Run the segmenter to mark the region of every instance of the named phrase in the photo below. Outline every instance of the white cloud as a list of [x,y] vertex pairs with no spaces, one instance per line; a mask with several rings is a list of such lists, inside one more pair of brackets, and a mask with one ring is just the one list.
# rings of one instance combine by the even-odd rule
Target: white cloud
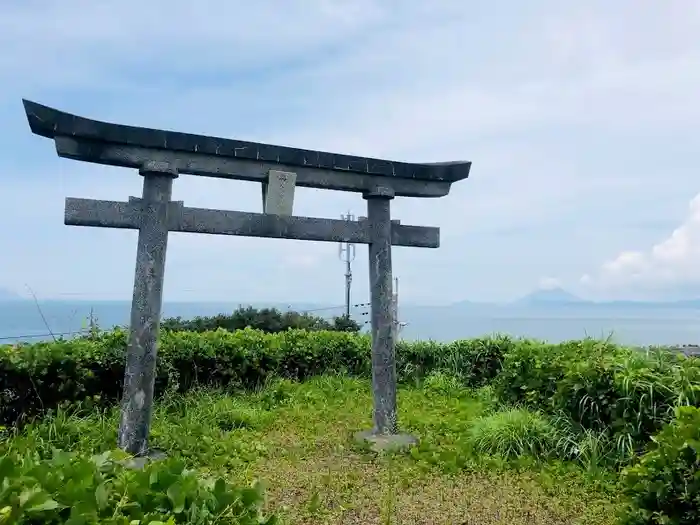
[[551,290],[559,288],[562,286],[561,280],[557,278],[553,277],[542,277],[539,281],[538,288],[542,290]]
[[598,272],[592,275],[586,274],[581,279],[581,283],[590,289],[630,295],[652,295],[672,291],[681,293],[684,287],[688,293],[695,293],[700,283],[700,193],[690,201],[685,219],[668,237],[646,250],[621,252],[617,257],[604,263]]

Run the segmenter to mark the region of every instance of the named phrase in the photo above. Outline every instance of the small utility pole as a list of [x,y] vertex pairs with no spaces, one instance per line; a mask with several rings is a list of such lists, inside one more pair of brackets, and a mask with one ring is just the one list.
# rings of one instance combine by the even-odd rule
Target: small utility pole
[[[355,245],[351,243],[346,242],[344,243],[340,243],[339,250],[339,257],[345,264],[346,271],[345,274],[345,314],[346,318],[350,319],[351,291],[352,275],[351,264],[355,257]],[[355,217],[349,212],[345,215],[341,215],[341,218],[347,221],[354,221]]]

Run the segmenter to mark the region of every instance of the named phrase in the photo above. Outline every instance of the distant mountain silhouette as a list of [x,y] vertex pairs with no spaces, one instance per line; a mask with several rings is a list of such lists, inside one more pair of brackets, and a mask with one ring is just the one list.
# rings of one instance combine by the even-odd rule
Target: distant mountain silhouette
[[567,306],[578,309],[582,308],[587,310],[592,309],[631,309],[635,310],[687,308],[692,309],[700,309],[700,299],[668,300],[627,300],[623,299],[615,300],[594,301],[583,299],[561,288],[537,290],[509,304],[518,307]]
[[554,288],[550,289],[538,289],[516,300],[506,303],[474,302],[466,300],[453,303],[442,308],[454,308],[462,312],[477,311],[484,313],[489,311],[517,309],[518,310],[533,308],[538,310],[554,306],[565,306],[571,309],[586,311],[633,310],[670,309],[700,309],[700,299],[666,300],[629,300],[621,299],[613,300],[593,301],[581,298],[561,288]]
[[514,304],[523,305],[550,304],[577,303],[584,303],[585,301],[565,290],[561,288],[553,288],[551,289],[541,289],[534,291],[527,295],[515,301]]

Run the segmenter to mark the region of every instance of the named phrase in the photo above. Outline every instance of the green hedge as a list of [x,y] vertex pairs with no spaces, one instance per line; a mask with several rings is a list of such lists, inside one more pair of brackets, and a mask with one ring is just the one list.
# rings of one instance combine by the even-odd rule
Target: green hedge
[[[700,360],[662,351],[642,352],[595,340],[572,341],[557,345],[497,336],[442,344],[434,342],[402,342],[397,347],[397,369],[400,381],[417,381],[434,371],[446,371],[461,378],[467,387],[492,383],[501,399],[512,404],[526,404],[550,413],[564,414],[583,428],[608,432],[631,453],[639,450],[671,418],[677,405],[700,405]],[[292,330],[271,334],[251,329],[232,332],[222,330],[201,333],[162,331],[155,391],[187,391],[194,385],[207,385],[231,388],[252,388],[273,377],[303,379],[320,374],[338,372],[358,376],[370,376],[370,341],[368,336],[339,332]],[[125,331],[117,329],[90,338],[26,345],[0,347],[0,424],[9,425],[63,402],[99,396],[107,403],[119,398],[122,386],[127,336]]]
[[[167,389],[184,392],[196,385],[206,385],[230,388],[254,388],[274,376],[294,379],[302,379],[326,373],[338,372],[358,376],[370,376],[370,340],[368,336],[339,332],[293,330],[271,334],[251,329],[232,332],[222,330],[200,333],[163,331],[160,338],[156,385],[157,395]],[[12,346],[0,346],[0,425],[7,425],[31,417],[64,401],[71,401],[100,396],[104,402],[112,402],[120,396],[123,381],[127,336],[125,331],[116,329],[90,338]],[[469,384],[480,385],[496,376],[504,353],[515,344],[508,337],[460,341],[447,345],[430,342],[400,343],[397,349],[397,368],[401,381],[416,381],[435,369],[447,369],[464,377]]]

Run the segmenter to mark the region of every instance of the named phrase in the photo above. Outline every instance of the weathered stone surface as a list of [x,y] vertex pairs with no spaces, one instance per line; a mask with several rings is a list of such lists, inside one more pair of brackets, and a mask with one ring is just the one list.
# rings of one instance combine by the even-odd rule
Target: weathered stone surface
[[371,449],[376,452],[385,452],[402,451],[418,444],[418,439],[411,435],[405,433],[383,434],[379,434],[372,430],[355,433],[354,439],[359,443],[368,443]]
[[[348,221],[333,219],[271,215],[256,213],[192,208],[184,207],[182,202],[172,201],[168,214],[168,231],[288,239],[366,244],[370,243],[370,227],[366,221]],[[66,198],[64,221],[65,225],[119,228],[124,229],[139,229],[142,209],[141,199],[131,198],[126,202],[73,198]],[[391,243],[397,246],[435,248],[439,247],[439,228],[407,225],[402,225],[395,221],[391,228]]]
[[265,183],[268,179],[269,171],[282,168],[293,170],[297,176],[295,186],[365,193],[375,187],[381,182],[389,182],[396,196],[429,198],[442,197],[448,194],[452,183],[441,180],[424,180],[408,178],[388,178],[382,175],[333,170],[310,166],[291,166],[269,161],[255,161],[238,157],[227,157],[198,153],[192,153],[128,145],[117,145],[64,136],[56,136],[54,140],[57,153],[64,158],[106,165],[131,168],[138,168],[146,162],[154,160],[173,166],[182,174],[186,174],[233,180],[241,180]]
[[124,467],[135,470],[143,470],[147,464],[156,461],[161,461],[167,459],[167,454],[163,451],[156,449],[150,449],[144,454],[129,458],[121,462]]
[[275,170],[270,170],[268,182],[262,184],[263,204],[263,210],[265,214],[269,214],[291,216],[293,212],[293,204],[295,192],[296,174],[294,173]]
[[281,165],[320,168],[325,170],[377,175],[385,177],[405,178],[432,181],[454,182],[468,178],[471,162],[409,163],[332,153],[192,134],[116,124],[93,120],[67,113],[27,100],[23,100],[25,111],[31,129],[35,134],[49,138],[64,136],[104,144],[121,145],[220,156],[262,162],[269,162]]
[[397,432],[397,409],[396,405],[397,385],[395,362],[395,346],[393,324],[393,299],[392,276],[391,237],[392,226],[390,216],[390,207],[391,199],[385,196],[367,196],[368,218],[362,222],[367,224],[370,230],[369,263],[372,341],[372,386],[374,401],[374,425],[377,432],[383,434],[393,434]]
[[141,203],[140,223],[130,324],[130,335],[128,345],[118,443],[119,447],[132,454],[143,457],[148,451],[148,439],[152,414],[157,355],[157,344],[162,304],[162,297],[168,236],[168,218],[174,173],[167,169],[163,171],[144,171],[143,192]]

